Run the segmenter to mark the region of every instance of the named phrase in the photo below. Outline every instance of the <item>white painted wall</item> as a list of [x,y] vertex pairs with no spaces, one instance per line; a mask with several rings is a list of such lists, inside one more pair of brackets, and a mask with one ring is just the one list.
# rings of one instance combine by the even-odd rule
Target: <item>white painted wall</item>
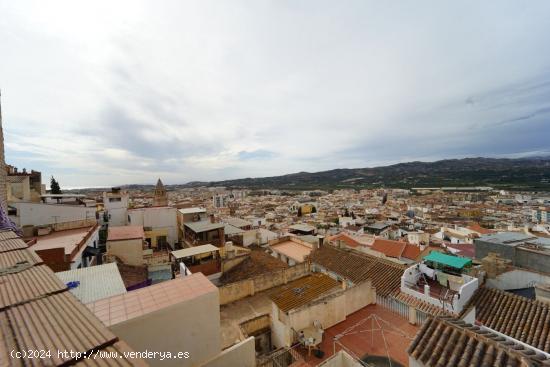
[[[109,225],[114,226],[122,226],[127,225],[127,212],[129,199],[129,195],[125,192],[121,192],[120,194],[116,194],[108,193],[104,192],[103,197],[104,210],[108,213],[109,219]],[[120,201],[113,201],[110,199],[115,199],[120,197]]]
[[252,229],[254,230],[245,231],[243,234],[243,246],[247,247],[253,244],[255,244],[259,241],[259,245],[263,245],[268,243],[270,241],[278,238],[277,233],[264,229]]
[[[424,292],[421,292],[411,288],[411,284],[416,284],[421,274],[416,264],[406,269],[401,279],[401,291],[416,298],[420,299],[438,307],[442,308],[443,306],[442,302],[438,299],[432,297],[429,293],[429,286],[425,285]],[[474,278],[464,274],[463,273],[464,283],[458,290],[460,297],[456,297],[453,299],[452,306],[445,302],[444,308],[448,311],[454,313],[460,313],[466,304],[478,288],[479,282],[477,278]]]
[[364,365],[360,362],[353,358],[353,357],[343,350],[340,350],[334,355],[317,366],[320,367],[363,367]]
[[150,227],[154,230],[163,229],[167,229],[168,233],[167,242],[172,246],[178,241],[177,228],[177,209],[170,207],[151,207],[149,208],[145,208],[131,209],[127,211],[130,220],[129,225],[134,225],[146,227]]
[[56,204],[29,203],[20,202],[12,205],[17,208],[17,217],[12,217],[18,226],[22,227],[28,225],[39,226],[65,222],[75,221],[96,218],[96,207],[91,207]]
[[99,227],[97,227],[89,238],[85,244],[75,256],[72,260],[70,268],[75,269],[80,268],[78,267],[82,265],[82,254],[86,248],[87,246],[94,247],[94,241],[96,245],[96,248],[99,241]]

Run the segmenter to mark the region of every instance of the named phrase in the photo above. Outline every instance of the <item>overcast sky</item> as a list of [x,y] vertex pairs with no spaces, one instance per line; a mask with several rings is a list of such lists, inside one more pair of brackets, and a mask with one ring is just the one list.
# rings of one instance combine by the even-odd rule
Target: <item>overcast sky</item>
[[116,185],[127,183],[154,183],[159,176],[167,183],[260,176],[348,167],[363,167],[407,161],[472,156],[513,156],[550,153],[550,1],[271,1],[42,1],[0,0],[0,82],[7,163],[42,171],[46,178],[55,174],[63,187]]

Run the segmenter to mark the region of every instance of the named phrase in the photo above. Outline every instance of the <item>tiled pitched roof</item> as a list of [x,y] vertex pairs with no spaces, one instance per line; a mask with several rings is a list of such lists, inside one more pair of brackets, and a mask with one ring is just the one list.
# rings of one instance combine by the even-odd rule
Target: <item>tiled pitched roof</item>
[[361,244],[357,241],[344,233],[340,233],[335,235],[328,238],[329,241],[336,241],[340,240],[344,242],[349,246],[355,248],[361,246]]
[[330,277],[321,273],[315,273],[310,275],[293,281],[282,287],[278,288],[268,296],[276,304],[278,308],[285,312],[302,306],[318,298],[328,292],[337,287],[339,283]]
[[479,223],[475,223],[475,222],[467,226],[466,228],[479,233],[483,235],[493,233],[496,231],[482,227],[481,226]]
[[393,297],[401,302],[413,307],[427,314],[434,316],[440,316],[442,315],[447,316],[451,316],[451,314],[442,308],[422,300],[410,295],[400,292]]
[[[0,253],[2,253],[14,250],[21,249],[25,249],[28,247],[26,243],[22,240],[18,238],[8,238],[3,238],[3,236],[0,236]],[[4,237],[5,237],[5,232],[0,232],[0,234],[4,234]]]
[[33,266],[25,270],[6,274],[0,277],[0,310],[10,306],[14,306],[43,296],[58,293],[67,290],[67,287],[55,276],[52,277],[48,276],[51,271],[46,265]]
[[25,249],[10,251],[0,252],[0,268],[6,268],[14,266],[19,263],[23,263],[26,262],[32,265],[42,264],[43,261],[34,251]]
[[[7,366],[51,366],[81,364],[75,360],[74,356],[58,354],[57,351],[70,351],[82,353],[107,349],[112,350],[118,348],[120,340],[68,291],[66,287],[47,266],[41,264],[32,250],[26,248],[25,242],[3,231],[0,240],[0,333],[0,366]],[[100,358],[87,365],[115,366],[146,365],[141,359],[127,359],[122,355],[118,358]],[[44,355],[43,359],[19,359],[10,357],[10,352],[20,352],[29,350],[39,350],[51,351],[51,355]]]
[[466,313],[470,306],[475,306],[476,319],[484,325],[494,330],[537,348],[546,352],[550,352],[550,305],[537,301],[530,300],[526,298],[496,289],[484,287],[478,289],[463,312]]
[[339,249],[329,245],[325,245],[311,253],[310,258],[311,262],[357,284],[363,281],[370,279],[378,294],[384,296],[389,295],[398,291],[400,287],[402,276],[406,266],[373,256],[357,252],[353,250]]
[[505,366],[509,367],[532,366],[546,366],[550,365],[544,355],[538,354],[533,350],[523,347],[493,333],[483,330],[479,327],[468,324],[461,320],[442,317],[428,319],[411,344],[408,350],[410,356],[427,367],[482,366]]
[[404,258],[412,260],[416,260],[420,255],[421,251],[420,247],[412,244],[407,243],[403,252],[401,256]]
[[400,258],[404,250],[406,243],[397,241],[388,240],[377,238],[374,242],[371,248],[376,251],[380,252],[389,257]]
[[[7,316],[10,320],[18,345],[24,350],[44,350],[57,351],[63,349],[83,352],[90,351],[100,346],[105,346],[116,342],[117,338],[112,332],[102,325],[100,321],[68,292],[42,298],[36,301],[27,303],[8,309]],[[60,356],[56,353],[52,353],[48,362],[57,365],[68,362],[73,358],[69,356]],[[74,330],[70,333],[66,330]]]

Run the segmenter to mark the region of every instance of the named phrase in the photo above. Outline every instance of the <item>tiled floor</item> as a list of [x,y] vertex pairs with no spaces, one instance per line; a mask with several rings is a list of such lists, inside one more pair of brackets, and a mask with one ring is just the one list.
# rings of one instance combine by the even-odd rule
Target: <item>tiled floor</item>
[[[336,336],[347,330],[346,335],[339,337],[339,343],[356,356],[360,358],[366,355],[373,355],[384,356],[389,353],[390,358],[400,363],[404,366],[408,366],[408,356],[406,350],[420,327],[409,324],[406,319],[378,305],[370,305],[348,316],[346,320],[326,330],[320,349],[325,353],[323,359],[307,356],[307,351],[299,348],[298,350],[304,357],[309,366],[315,366],[334,354],[334,350],[338,351],[343,348],[333,341]],[[365,319],[368,320],[350,330],[355,325]]]

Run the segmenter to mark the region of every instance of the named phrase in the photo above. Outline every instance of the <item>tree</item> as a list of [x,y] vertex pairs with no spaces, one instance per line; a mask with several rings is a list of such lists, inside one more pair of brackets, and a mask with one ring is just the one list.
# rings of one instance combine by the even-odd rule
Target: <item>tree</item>
[[53,176],[51,177],[50,186],[51,194],[62,194],[59,183],[56,180]]

